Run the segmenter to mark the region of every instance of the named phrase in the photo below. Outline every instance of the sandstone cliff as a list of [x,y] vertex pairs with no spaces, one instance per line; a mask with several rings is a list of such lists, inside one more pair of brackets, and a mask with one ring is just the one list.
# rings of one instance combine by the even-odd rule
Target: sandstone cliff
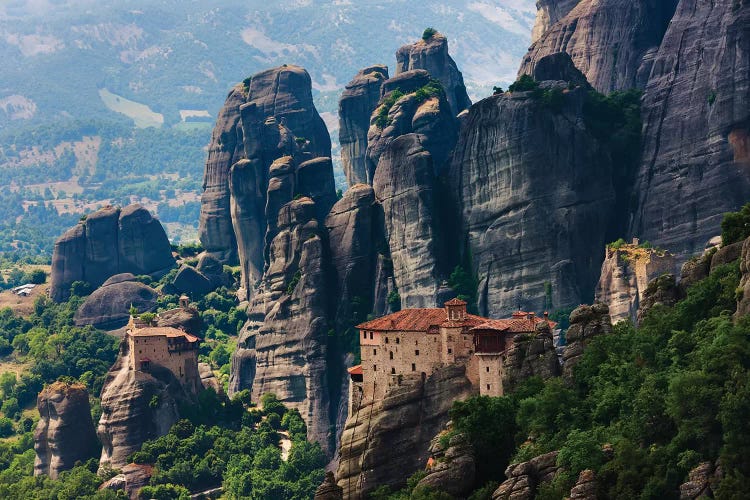
[[541,484],[552,481],[559,470],[556,463],[558,452],[554,451],[537,457],[528,461],[509,465],[505,471],[506,479],[492,495],[492,500],[530,500],[535,498],[538,488]]
[[567,52],[578,69],[582,71],[594,88],[603,93],[634,88],[645,88],[649,76],[653,55],[657,50],[677,4],[677,0],[599,0],[557,1],[543,0],[537,3],[538,9],[537,22],[532,35],[534,42],[522,62],[519,74],[531,74],[538,61],[546,56],[560,52]]
[[722,0],[712,2],[681,0],[653,62],[653,68],[643,99],[643,140],[642,159],[635,191],[639,198],[631,232],[672,251],[681,259],[698,252],[720,224],[723,213],[735,210],[750,199],[750,136],[748,130],[750,119],[750,11],[745,2]]
[[76,326],[83,326],[90,325],[100,329],[111,330],[125,326],[129,320],[131,307],[135,308],[139,314],[152,311],[156,308],[156,302],[158,294],[154,289],[142,283],[136,281],[136,277],[129,273],[123,273],[111,277],[88,297],[75,313],[74,320]]
[[69,297],[71,284],[76,281],[88,282],[94,288],[99,287],[110,277],[120,273],[159,275],[164,273],[174,266],[170,243],[162,226],[146,209],[136,203],[123,208],[106,207],[86,217],[83,221],[60,237],[55,244],[52,260],[50,295],[54,301],[63,301]]
[[[290,141],[279,141],[278,127],[282,127],[301,140],[309,158],[330,157],[330,140],[324,123],[312,103],[311,78],[303,68],[285,65],[255,74],[233,88],[219,114],[210,145],[204,175],[203,195],[201,200],[200,239],[207,252],[224,264],[237,261],[237,242],[231,212],[230,177],[231,167],[244,157],[254,163],[255,196],[261,200],[265,197],[268,169],[275,156],[274,150],[289,150]],[[273,117],[273,122],[265,123]]]
[[97,440],[91,415],[88,392],[84,385],[55,382],[42,390],[38,395],[37,406],[40,417],[34,433],[34,447],[36,454],[34,465],[34,475],[46,475],[55,480],[60,472],[71,469],[78,461],[83,462],[96,456],[99,451],[99,444]]
[[427,470],[427,475],[419,481],[417,488],[429,488],[433,491],[446,493],[455,498],[464,498],[473,492],[476,470],[476,465],[474,455],[474,449],[468,438],[463,434],[459,433],[451,436],[445,447],[441,442],[444,433],[440,433],[430,442],[430,460]]
[[462,75],[454,61],[448,53],[448,42],[446,37],[439,33],[435,33],[426,40],[422,39],[412,44],[402,46],[396,53],[397,64],[396,69],[396,75],[405,72],[418,69],[426,70],[432,78],[437,79],[442,84],[446,91],[447,98],[454,116],[469,108],[471,102],[466,91]]
[[636,244],[624,244],[617,247],[608,246],[605,251],[605,257],[601,270],[601,275],[596,290],[595,301],[608,304],[611,319],[613,323],[629,319],[636,325],[638,318],[638,312],[646,290],[650,282],[664,274],[669,274],[675,271],[676,263],[672,255],[668,252],[656,249],[640,247]]
[[326,236],[316,219],[315,201],[304,197],[283,205],[278,214],[277,233],[270,244],[268,268],[251,300],[248,310],[248,321],[240,334],[238,347],[233,356],[229,390],[231,394],[246,389],[250,389],[254,402],[267,392],[273,393],[288,406],[299,410],[308,426],[308,439],[319,442],[327,453],[332,454],[330,394],[326,370],[328,332],[329,328],[328,302],[330,289],[327,279]]
[[346,87],[341,96],[339,103],[339,140],[341,147],[341,161],[349,186],[367,182],[366,154],[367,142],[367,136],[370,124],[370,118],[381,97],[380,91],[383,81],[388,79],[388,68],[383,65],[375,65],[361,70]]
[[346,499],[364,498],[370,492],[382,484],[400,488],[412,473],[424,467],[430,455],[429,450],[431,440],[448,422],[448,412],[454,400],[467,398],[472,395],[471,385],[462,366],[453,365],[440,369],[425,379],[418,377],[404,377],[402,385],[390,389],[383,400],[376,403],[366,401],[354,414],[349,416],[341,440],[341,458],[336,476]]
[[[479,313],[491,317],[502,317],[519,308],[536,311],[574,306],[591,299],[600,271],[601,255],[598,250],[604,246],[607,232],[611,227],[616,194],[613,184],[613,168],[609,153],[586,127],[584,113],[588,92],[584,87],[561,90],[559,107],[548,106],[535,92],[518,92],[495,95],[472,106],[463,124],[451,167],[451,180],[462,216],[463,232],[473,259],[473,270],[479,280]],[[546,88],[559,88],[562,83],[545,83]]]

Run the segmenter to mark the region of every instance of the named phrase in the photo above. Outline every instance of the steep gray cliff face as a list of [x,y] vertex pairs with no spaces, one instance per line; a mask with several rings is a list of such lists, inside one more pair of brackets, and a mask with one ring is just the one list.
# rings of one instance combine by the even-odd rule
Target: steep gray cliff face
[[388,68],[383,65],[375,65],[361,70],[345,88],[339,102],[339,140],[341,147],[341,161],[349,186],[367,182],[366,154],[367,140],[371,114],[376,107],[381,97],[380,91],[383,81],[388,80]]
[[253,180],[259,205],[263,205],[268,179],[268,170],[272,162],[282,154],[294,154],[295,136],[300,139],[300,147],[306,159],[330,156],[330,141],[325,124],[313,105],[310,75],[298,66],[283,66],[258,73],[234,87],[220,113],[213,133],[205,170],[199,231],[201,241],[208,253],[223,263],[235,262],[238,258],[235,231],[233,226],[230,181],[232,166],[244,158],[251,161],[255,176]]
[[447,98],[454,117],[471,106],[471,102],[466,91],[462,75],[454,61],[448,53],[448,42],[446,37],[438,32],[426,40],[420,40],[412,44],[402,46],[396,53],[397,64],[396,69],[396,75],[409,71],[419,69],[426,70],[431,77],[441,82],[446,91]]
[[568,52],[577,68],[582,71],[594,88],[605,94],[617,90],[645,87],[650,73],[653,55],[659,46],[677,4],[677,0],[581,0],[562,2],[541,1],[537,3],[538,10],[537,25],[532,35],[534,42],[522,63],[519,74],[531,74],[536,63],[545,56],[560,52]]
[[158,220],[139,204],[134,204],[124,208],[106,207],[90,215],[75,227],[67,231],[55,244],[52,261],[50,296],[54,301],[64,301],[70,296],[70,287],[74,281],[85,281],[95,288],[101,286],[109,277],[122,273],[158,275],[163,274],[175,265],[169,241],[163,228]]
[[653,69],[643,100],[644,135],[642,160],[635,192],[639,195],[638,208],[631,232],[676,253],[682,259],[701,250],[721,222],[723,213],[737,209],[750,198],[750,10],[745,2],[722,0],[711,2],[681,0],[654,61]]
[[374,233],[374,206],[375,199],[372,187],[362,184],[355,184],[346,191],[341,199],[334,206],[325,221],[330,245],[331,259],[335,272],[338,301],[335,314],[337,330],[343,331],[354,323],[365,320],[366,314],[372,309],[375,262]]
[[532,44],[534,43],[552,27],[556,23],[563,18],[578,4],[580,0],[537,0],[536,4],[537,10],[536,18],[534,26],[532,30],[531,40]]
[[34,475],[46,475],[55,480],[61,472],[73,468],[77,461],[83,462],[96,456],[99,451],[99,444],[97,440],[91,415],[88,392],[84,385],[55,382],[41,391],[37,400],[37,407],[40,417],[34,433],[34,447],[36,454],[34,465]]
[[229,390],[231,395],[246,388],[250,390],[254,401],[258,401],[263,394],[271,392],[287,405],[300,411],[308,426],[308,439],[319,442],[327,453],[331,453],[329,389],[326,371],[327,339],[329,327],[328,302],[330,290],[327,281],[326,236],[316,219],[315,201],[304,197],[284,204],[278,213],[277,232],[270,245],[268,268],[252,298],[248,311],[248,320],[240,335],[237,349],[233,356]]
[[408,134],[399,137],[389,145],[379,162],[373,183],[376,200],[382,207],[385,224],[385,231],[393,266],[393,274],[401,299],[401,307],[435,307],[437,300],[437,291],[439,286],[437,264],[437,249],[438,241],[434,217],[436,204],[432,156],[422,145],[424,136],[417,134]]
[[120,328],[126,325],[130,316],[130,308],[134,306],[139,314],[155,310],[157,303],[158,293],[153,289],[137,281],[133,278],[113,283],[107,282],[88,296],[76,312],[74,319],[76,326],[82,326],[91,325],[97,328],[108,330]]
[[479,314],[491,317],[503,317],[520,307],[533,311],[575,306],[593,297],[594,287],[600,272],[601,254],[615,201],[611,161],[608,153],[585,126],[583,110],[588,93],[584,87],[562,92],[562,103],[558,109],[547,106],[530,92],[507,93],[488,98],[472,106],[464,122],[451,167],[451,184],[456,190],[463,223],[463,231],[473,259],[473,269],[479,280]]
[[425,487],[437,491],[446,493],[455,498],[464,498],[472,493],[474,487],[476,471],[476,462],[474,456],[474,448],[467,436],[461,433],[451,436],[445,448],[441,441],[447,430],[434,437],[430,445],[430,456],[434,461],[432,466],[428,469],[427,475],[416,485],[421,488]]
[[341,458],[336,476],[346,499],[366,498],[367,494],[381,485],[386,485],[398,488],[404,485],[407,478],[417,470],[423,469],[430,455],[430,442],[449,420],[448,413],[454,400],[465,399],[472,395],[471,383],[465,376],[465,367],[454,365],[438,370],[424,380],[417,376],[405,378],[401,386],[390,389],[383,400],[374,404],[367,402],[348,418],[341,440]]

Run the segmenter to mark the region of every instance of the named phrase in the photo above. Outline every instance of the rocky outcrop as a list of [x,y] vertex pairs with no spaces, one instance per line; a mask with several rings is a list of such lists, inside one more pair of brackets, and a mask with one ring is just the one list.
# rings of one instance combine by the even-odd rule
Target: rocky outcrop
[[128,343],[122,341],[119,355],[106,377],[101,395],[102,414],[97,429],[97,434],[102,444],[100,463],[100,470],[108,468],[121,468],[127,464],[127,457],[132,453],[139,450],[143,442],[166,434],[179,417],[178,410],[178,401],[190,401],[188,396],[174,377],[168,370],[155,367],[148,373],[130,369]]
[[245,188],[245,192],[251,192],[261,208],[254,212],[262,214],[268,178],[268,168],[280,149],[288,151],[296,135],[308,159],[319,157],[330,157],[330,141],[325,124],[313,105],[310,75],[301,67],[285,65],[255,74],[233,88],[219,114],[210,145],[204,176],[204,190],[201,201],[200,239],[206,251],[222,263],[234,263],[237,259],[237,241],[233,225],[230,180],[232,167],[244,157],[252,163],[252,185]]
[[492,500],[529,500],[534,499],[538,488],[541,484],[552,481],[558,472],[558,468],[556,463],[558,452],[554,451],[536,457],[529,461],[509,465],[505,471],[506,479],[492,495]]
[[736,318],[750,314],[750,237],[743,242],[742,252],[740,259],[740,266],[741,278],[739,288],[742,291],[738,295],[737,309],[735,313]]
[[439,33],[435,33],[426,40],[422,39],[412,44],[402,46],[396,53],[397,64],[396,69],[396,75],[409,71],[419,69],[426,70],[431,77],[439,81],[445,89],[447,98],[454,117],[471,106],[471,102],[467,94],[462,75],[454,61],[449,54],[447,37]]
[[584,111],[589,92],[583,87],[563,91],[559,83],[544,84],[559,89],[561,101],[558,108],[548,106],[532,92],[518,92],[495,95],[472,106],[463,124],[451,167],[451,185],[456,194],[463,222],[462,238],[466,239],[479,285],[478,290],[480,315],[502,318],[520,307],[533,311],[570,307],[591,299],[599,275],[602,256],[597,249],[604,247],[607,232],[611,227],[616,194],[613,184],[613,168],[609,154],[585,125]]
[[532,35],[534,41],[522,63],[519,74],[532,74],[538,61],[551,54],[562,52],[568,53],[576,67],[582,71],[594,88],[603,93],[634,88],[645,88],[650,73],[653,56],[662,40],[678,0],[599,0],[557,1],[543,0],[537,3],[538,9],[537,24]]
[[190,307],[181,307],[160,312],[155,318],[155,326],[160,327],[171,327],[179,329],[196,336],[200,336],[203,328],[204,324],[197,309]]
[[650,282],[643,293],[637,315],[637,323],[639,324],[652,308],[658,305],[662,305],[667,307],[671,307],[684,297],[682,290],[677,286],[675,274],[663,274]]
[[532,44],[536,42],[543,35],[555,24],[564,17],[578,4],[580,0],[537,0],[536,4],[537,10],[536,18],[534,26],[532,30],[531,40]]
[[367,137],[370,124],[370,118],[381,97],[380,91],[383,81],[388,79],[388,68],[383,65],[376,65],[360,70],[357,74],[346,86],[339,101],[339,142],[341,146],[341,162],[349,186],[367,182],[366,152],[367,146]]
[[467,437],[460,433],[451,436],[445,448],[441,442],[444,433],[440,433],[432,441],[430,447],[430,458],[427,469],[427,475],[417,484],[417,488],[428,488],[433,491],[445,492],[455,498],[465,498],[473,491],[476,469],[473,447]]
[[121,273],[131,273],[135,275],[161,275],[174,266],[170,243],[162,226],[147,210],[137,203],[124,208],[106,207],[88,216],[75,227],[70,229],[56,242],[53,254],[51,275],[50,296],[54,301],[64,301],[70,296],[70,287],[74,281],[84,281],[96,289],[112,276]]
[[696,500],[701,499],[714,498],[723,475],[720,465],[715,466],[710,462],[703,462],[691,470],[687,479],[679,488],[680,492],[680,500]]
[[744,241],[740,241],[729,245],[723,245],[712,255],[711,260],[709,273],[713,273],[716,268],[723,265],[729,264],[738,260],[741,256]]
[[597,485],[594,471],[587,469],[580,472],[578,479],[576,483],[571,490],[569,500],[596,500],[600,497],[597,494]]
[[608,306],[599,302],[592,305],[581,305],[570,314],[570,325],[566,333],[566,340],[567,344],[562,354],[563,368],[563,377],[568,380],[572,380],[574,367],[582,355],[586,346],[591,339],[597,336],[611,334],[612,326]]
[[325,255],[325,234],[317,222],[315,202],[309,198],[304,197],[283,205],[278,215],[277,228],[278,232],[270,244],[268,268],[248,307],[248,320],[240,335],[237,351],[233,354],[230,381],[230,395],[246,388],[250,390],[254,401],[270,391],[289,407],[298,409],[307,423],[309,440],[319,442],[325,451],[331,453],[329,390],[326,369],[327,338],[329,328],[328,301],[330,290],[327,281],[328,270]]
[[422,146],[423,135],[408,134],[399,137],[391,144],[380,159],[373,183],[376,201],[382,206],[385,231],[393,266],[393,274],[401,299],[401,307],[434,307],[437,302],[437,292],[440,283],[437,276],[438,246],[437,220],[432,219],[436,213],[435,184],[432,155]]
[[536,327],[534,334],[529,336],[518,335],[513,338],[513,342],[506,352],[503,361],[504,372],[502,381],[503,385],[503,393],[507,394],[515,390],[519,384],[531,377],[537,376],[544,380],[560,375],[561,369],[557,355],[550,326],[547,322],[539,322]]
[[206,294],[212,290],[212,284],[204,274],[192,267],[187,265],[182,265],[179,269],[172,283],[175,289],[182,293],[184,293],[196,298]]
[[124,491],[130,500],[137,500],[141,489],[145,486],[150,484],[150,480],[153,474],[153,467],[149,465],[132,463],[122,467],[120,473],[103,483],[99,489],[106,489],[116,491]]
[[139,314],[152,311],[156,308],[158,295],[156,291],[145,284],[135,281],[135,277],[130,278],[126,275],[116,275],[115,280],[109,280],[102,286],[96,290],[81,304],[74,317],[75,326],[83,326],[90,325],[100,329],[111,330],[123,327],[129,320],[131,307],[135,308]]
[[338,331],[342,331],[365,319],[366,313],[372,310],[373,276],[375,265],[374,234],[374,193],[372,188],[364,184],[354,184],[334,206],[325,221],[330,245],[331,259],[335,272],[336,280],[337,300],[335,317]]
[[630,319],[635,325],[644,294],[649,284],[661,275],[674,273],[676,264],[674,257],[668,252],[662,250],[642,247],[635,242],[631,244],[623,244],[616,247],[609,245],[605,251],[605,256],[595,294],[595,301],[608,304],[611,319],[613,323]]
[[643,99],[643,135],[642,158],[635,191],[640,196],[631,232],[675,253],[682,260],[700,251],[719,226],[724,213],[736,210],[750,198],[750,66],[750,29],[750,10],[735,0],[702,1],[681,0],[653,61],[653,68]]
[[470,381],[465,377],[465,367],[453,365],[438,370],[424,379],[418,376],[404,377],[400,385],[390,388],[384,399],[375,403],[367,401],[348,419],[341,440],[341,458],[336,476],[339,484],[344,490],[344,498],[360,498],[382,485],[398,488],[404,485],[407,478],[415,471],[423,468],[430,455],[429,449],[432,438],[447,424],[449,410],[454,400],[465,399],[473,394]]
[[55,480],[61,472],[73,468],[77,461],[83,462],[96,456],[99,451],[99,444],[97,440],[91,415],[88,390],[81,384],[70,384],[62,382],[56,382],[42,389],[38,396],[37,407],[40,417],[34,433],[34,447],[36,455],[34,466],[34,476],[46,475]]
[[711,261],[711,254],[705,254],[703,255],[694,257],[686,261],[681,268],[679,285],[683,292],[686,293],[687,289],[694,284],[709,276],[710,271]]
[[317,488],[314,496],[314,500],[343,500],[343,488],[337,485],[334,475],[331,471],[326,472],[324,482]]

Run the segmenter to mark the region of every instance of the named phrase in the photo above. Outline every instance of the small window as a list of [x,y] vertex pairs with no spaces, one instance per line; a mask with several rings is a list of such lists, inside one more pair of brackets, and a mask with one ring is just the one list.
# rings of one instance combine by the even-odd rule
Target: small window
[[396,344],[399,344],[400,342],[400,338],[397,337],[396,340]]
[[448,354],[452,354],[452,348],[448,348]]
[[377,365],[373,365],[373,371],[377,371]]
[[385,343],[388,344],[389,342],[389,338],[387,337],[385,337]]
[[486,384],[488,385],[486,386],[488,391],[490,390],[491,386],[490,384]]
[[389,353],[389,357],[392,361],[394,358],[394,356],[392,351],[390,352]]
[[419,350],[415,350],[415,356],[418,356],[419,354]]
[[373,349],[373,355],[377,355],[377,349]]
[[488,367],[486,367],[486,372],[490,373],[488,372],[490,372],[490,368]]
[[392,367],[391,370],[391,374],[395,374],[396,372],[395,367]]
[[142,350],[137,351],[139,352],[140,355],[142,352]]
[[416,371],[416,367],[415,363],[412,363],[411,367],[412,371]]
[[371,340],[374,338],[373,333],[373,331],[372,333],[371,331],[369,335]]
[[415,345],[418,345],[418,340],[415,340]]
[[363,339],[367,339],[367,332],[363,332]]

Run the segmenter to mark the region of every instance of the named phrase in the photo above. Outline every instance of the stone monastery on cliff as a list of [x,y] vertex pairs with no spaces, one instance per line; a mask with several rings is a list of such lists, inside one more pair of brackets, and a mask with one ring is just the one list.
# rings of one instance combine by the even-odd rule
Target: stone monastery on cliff
[[[197,393],[201,386],[201,382],[198,367],[198,350],[201,339],[175,327],[155,327],[145,323],[131,316],[126,332],[129,352],[129,368],[135,371],[148,372],[158,367],[168,369],[186,390]],[[181,306],[186,308],[186,298],[181,300]]]
[[533,333],[538,323],[546,321],[553,329],[557,324],[548,319],[547,313],[543,318],[520,310],[507,319],[490,319],[466,313],[466,302],[456,298],[446,302],[444,308],[407,309],[358,325],[362,364],[348,369],[351,378],[350,391],[350,411],[355,411],[362,401],[376,401],[383,398],[388,388],[400,384],[404,377],[414,375],[429,376],[437,368],[456,363],[466,364],[467,377],[483,396],[503,396],[503,354],[516,335]]

